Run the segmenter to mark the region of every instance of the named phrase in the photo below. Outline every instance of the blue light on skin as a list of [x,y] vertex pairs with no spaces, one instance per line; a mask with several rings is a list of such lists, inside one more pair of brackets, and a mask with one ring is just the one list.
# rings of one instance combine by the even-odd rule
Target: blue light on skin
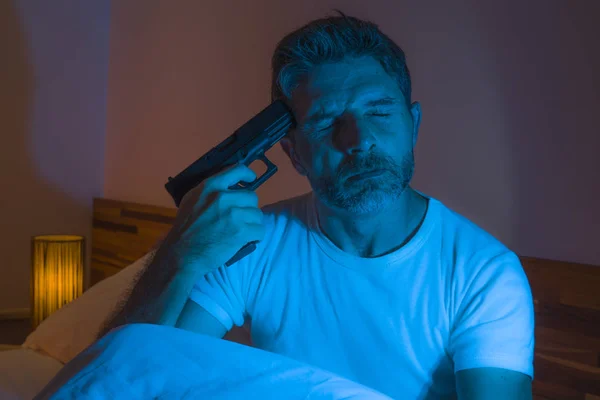
[[[363,257],[378,257],[400,248],[411,238],[424,218],[429,201],[409,187],[414,171],[414,153],[421,116],[420,104],[416,102],[409,105],[396,82],[376,60],[370,57],[361,57],[322,65],[312,69],[293,93],[289,103],[299,124],[293,133],[295,143],[286,137],[280,142],[298,173],[307,177],[315,194],[320,226],[326,236],[343,251]],[[380,169],[380,174],[369,176],[356,175]]]

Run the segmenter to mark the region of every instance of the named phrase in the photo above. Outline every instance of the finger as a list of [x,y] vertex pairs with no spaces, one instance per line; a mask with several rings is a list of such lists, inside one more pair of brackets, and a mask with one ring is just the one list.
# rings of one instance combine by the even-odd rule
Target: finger
[[235,166],[228,168],[217,174],[207,179],[205,185],[207,190],[211,191],[224,190],[228,190],[229,187],[233,186],[242,181],[247,182],[253,182],[257,177],[254,171],[245,165],[243,164],[236,164]]
[[260,209],[253,207],[243,207],[241,208],[236,208],[232,209],[232,218],[235,218],[239,222],[248,225],[264,225],[264,213]]
[[252,207],[257,208],[259,203],[258,195],[254,192],[249,190],[238,190],[234,191],[221,191],[216,194],[216,201],[221,210],[234,207]]
[[264,224],[247,224],[244,230],[243,234],[243,238],[246,242],[257,241],[262,241],[266,234],[266,229]]
[[[215,193],[224,190],[223,187],[227,190],[232,185],[227,186],[227,181],[235,180],[237,176],[245,180],[246,178],[250,182],[256,179],[256,174],[249,168],[242,164],[234,164],[226,167],[216,174],[208,178],[201,184],[196,186],[184,195],[181,202],[180,208],[184,205],[189,203],[190,205],[195,204],[201,199],[208,197],[212,199],[216,198],[219,193]],[[223,179],[225,179],[225,183],[221,183]]]
[[[221,175],[236,169],[240,164],[234,164],[221,169],[216,173],[203,181],[202,184],[198,184],[188,191],[182,198],[181,205],[193,201],[189,198],[194,198],[194,204],[198,201],[203,193],[208,194],[220,190],[218,186],[218,180]],[[216,180],[217,185],[213,185]]]

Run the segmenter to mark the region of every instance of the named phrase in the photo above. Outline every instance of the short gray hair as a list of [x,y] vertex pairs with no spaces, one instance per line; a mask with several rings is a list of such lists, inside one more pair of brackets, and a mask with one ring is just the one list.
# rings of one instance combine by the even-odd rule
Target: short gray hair
[[400,89],[409,105],[411,101],[411,81],[405,55],[402,49],[386,35],[380,31],[377,25],[371,22],[344,15],[341,11],[335,9],[341,16],[328,17],[315,20],[288,34],[279,42],[272,57],[272,68],[271,101],[291,99],[292,93],[298,86],[301,79],[309,73],[311,69],[320,64],[341,61],[347,57],[354,57],[371,56],[380,63],[386,72],[397,80]]

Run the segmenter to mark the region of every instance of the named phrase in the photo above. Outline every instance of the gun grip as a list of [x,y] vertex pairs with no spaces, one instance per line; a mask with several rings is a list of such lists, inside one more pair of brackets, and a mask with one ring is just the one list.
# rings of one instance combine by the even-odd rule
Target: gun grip
[[232,264],[236,262],[253,252],[256,248],[256,243],[258,243],[258,241],[253,241],[248,243],[243,247],[228,261],[224,264],[228,267]]
[[[263,174],[252,182],[248,183],[244,182],[240,182],[236,184],[229,187],[229,189],[234,190],[242,190],[240,189],[250,190],[254,191],[268,179],[277,172],[278,169],[276,165],[269,160],[263,153],[255,159],[262,161],[266,165],[267,169]],[[244,164],[248,166],[250,164]]]

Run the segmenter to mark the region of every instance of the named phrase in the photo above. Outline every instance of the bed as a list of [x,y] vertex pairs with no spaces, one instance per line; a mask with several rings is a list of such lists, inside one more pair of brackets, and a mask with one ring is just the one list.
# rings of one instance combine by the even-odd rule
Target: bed
[[[149,251],[169,230],[176,213],[176,209],[96,197],[93,204],[93,226],[90,276],[90,288],[76,301],[53,314],[28,339],[21,348],[0,351],[0,399],[30,399],[61,369],[65,362],[90,341],[93,332],[87,329],[97,323],[117,299],[124,282],[131,277]],[[600,399],[600,266],[587,265],[520,256],[533,292],[536,317],[535,379],[533,389],[535,399]],[[246,329],[236,328],[227,334],[226,340],[252,345]]]

